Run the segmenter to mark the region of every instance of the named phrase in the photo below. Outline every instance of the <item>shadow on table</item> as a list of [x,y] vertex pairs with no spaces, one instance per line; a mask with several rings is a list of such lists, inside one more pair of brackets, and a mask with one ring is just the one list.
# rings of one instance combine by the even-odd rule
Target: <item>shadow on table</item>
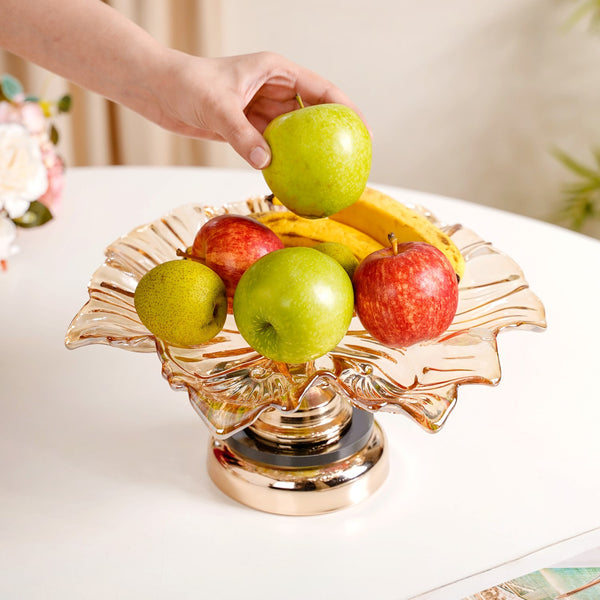
[[113,421],[97,421],[91,426],[76,429],[70,425],[64,432],[49,432],[43,436],[36,435],[35,443],[47,456],[55,455],[62,465],[60,471],[70,471],[68,486],[87,485],[90,479],[104,479],[108,489],[114,484],[166,490],[193,496],[203,501],[223,503],[225,501],[233,503],[217,490],[208,475],[206,468],[209,434],[202,422],[195,420],[188,423],[178,421],[152,425]]

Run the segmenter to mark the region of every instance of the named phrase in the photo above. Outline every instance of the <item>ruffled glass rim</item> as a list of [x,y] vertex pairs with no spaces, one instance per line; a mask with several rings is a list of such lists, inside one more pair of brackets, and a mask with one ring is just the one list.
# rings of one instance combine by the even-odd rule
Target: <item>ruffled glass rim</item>
[[70,324],[65,339],[67,348],[76,348],[90,344],[105,344],[131,351],[156,352],[161,362],[163,375],[174,390],[187,390],[192,405],[216,437],[225,438],[250,425],[268,408],[294,412],[299,406],[304,394],[314,386],[327,385],[362,410],[405,413],[428,431],[435,432],[441,428],[456,402],[459,386],[469,384],[498,384],[501,375],[496,336],[505,327],[541,329],[546,327],[544,307],[538,297],[531,291],[519,266],[509,257],[462,225],[443,225],[425,207],[413,207],[450,236],[465,258],[465,272],[459,286],[459,303],[454,321],[445,333],[434,340],[401,349],[388,348],[371,337],[354,316],[347,334],[336,348],[318,359],[305,364],[291,365],[275,362],[260,355],[247,345],[237,330],[233,315],[229,314],[221,333],[204,345],[193,348],[181,348],[169,345],[156,338],[142,324],[132,303],[138,282],[145,273],[160,263],[177,258],[177,250],[190,246],[197,231],[206,220],[223,213],[246,214],[283,209],[260,197],[218,207],[195,205],[180,206],[161,218],[133,230],[106,247],[104,261],[93,274],[88,287],[89,299]]

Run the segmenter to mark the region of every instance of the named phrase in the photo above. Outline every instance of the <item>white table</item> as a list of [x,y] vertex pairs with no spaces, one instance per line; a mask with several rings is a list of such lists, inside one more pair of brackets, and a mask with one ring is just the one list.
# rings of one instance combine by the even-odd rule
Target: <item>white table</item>
[[19,236],[22,250],[0,277],[0,598],[94,599],[119,598],[369,598],[402,600],[480,573],[422,598],[453,599],[600,544],[600,434],[600,393],[598,384],[600,328],[598,317],[600,242],[555,227],[469,203],[380,186],[400,200],[424,204],[444,221],[464,223],[516,260],[546,307],[549,328],[545,332],[505,331],[498,336],[503,378],[497,387],[473,385],[460,388],[458,405],[440,434],[428,435],[406,417],[385,414],[377,417],[387,433],[392,471],[383,487],[369,501],[333,514],[300,518],[276,516],[251,510],[228,499],[214,487],[205,470],[208,433],[182,393],[173,392],[161,377],[158,357],[96,345],[69,352],[62,343],[69,322],[87,299],[87,280],[103,259],[103,249],[117,237],[181,204],[237,201],[267,191],[259,172],[194,169],[128,168],[75,169],[69,170],[63,206],[52,223]]

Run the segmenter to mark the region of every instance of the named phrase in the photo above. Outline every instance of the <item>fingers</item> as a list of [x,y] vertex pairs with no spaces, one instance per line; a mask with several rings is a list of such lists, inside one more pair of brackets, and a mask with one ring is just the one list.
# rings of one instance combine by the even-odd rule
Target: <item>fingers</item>
[[268,144],[261,134],[250,122],[239,105],[236,97],[232,97],[223,100],[216,111],[215,118],[216,125],[215,130],[222,138],[231,145],[233,149],[253,167],[257,169],[263,169],[270,163],[271,153]]
[[[313,105],[327,103],[335,103],[344,104],[356,112],[369,130],[371,132],[370,128],[364,116],[358,107],[351,101],[349,97],[331,82],[310,70],[294,63],[280,56],[266,53],[265,62],[270,64],[272,74],[263,86],[262,90],[268,93],[267,95],[278,100],[290,100],[298,93],[305,105]],[[296,105],[291,105],[290,110],[294,109]]]
[[292,97],[288,89],[287,97],[281,100],[273,99],[266,90],[261,89],[259,94],[254,98],[244,111],[248,119],[259,132],[263,133],[267,125],[276,117],[280,115],[291,111],[300,107],[294,94]]
[[329,81],[309,70],[298,66],[299,71],[296,83],[296,88],[298,93],[306,104],[340,103],[347,106],[357,113],[371,134],[371,130],[364,116],[358,107],[338,88]]
[[299,94],[306,106],[327,103],[340,103],[352,108],[366,124],[365,120],[361,113],[345,94],[330,82],[315,73],[296,64],[276,54],[266,52],[222,59],[202,59],[199,63],[203,75],[202,80],[214,82],[208,92],[201,90],[205,100],[199,103],[191,110],[180,111],[186,115],[180,119],[180,124],[186,129],[185,133],[208,139],[221,139],[229,143],[237,153],[256,169],[264,169],[271,161],[271,152],[268,144],[261,134],[273,118],[299,107],[295,96]]

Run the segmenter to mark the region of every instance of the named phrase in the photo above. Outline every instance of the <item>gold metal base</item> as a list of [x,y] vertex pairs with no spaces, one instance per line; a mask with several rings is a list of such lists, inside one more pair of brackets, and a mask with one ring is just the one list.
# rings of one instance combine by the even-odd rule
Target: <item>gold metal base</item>
[[[208,471],[211,478],[220,490],[237,501],[258,510],[283,515],[312,515],[330,512],[358,503],[372,494],[385,480],[388,470],[388,453],[385,449],[385,435],[370,414],[365,417],[351,420],[357,422],[356,426],[351,425],[339,438],[323,448],[305,446],[303,450],[297,449],[293,452],[263,445],[250,435],[244,434],[241,438],[225,440],[212,439],[208,453]],[[329,457],[338,458],[330,462],[325,462]]]

